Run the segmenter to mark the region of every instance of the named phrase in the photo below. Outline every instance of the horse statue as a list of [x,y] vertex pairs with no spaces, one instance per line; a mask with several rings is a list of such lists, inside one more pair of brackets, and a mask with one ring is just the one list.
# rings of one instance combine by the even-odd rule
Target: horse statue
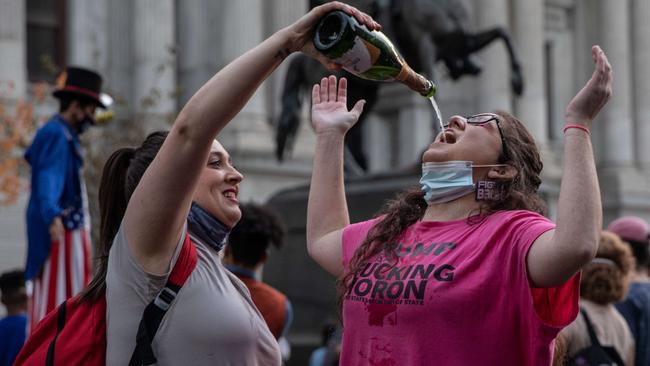
[[[383,26],[383,32],[392,39],[410,66],[416,71],[435,81],[433,67],[436,62],[442,62],[448,71],[449,77],[456,80],[465,75],[478,75],[481,71],[480,65],[474,60],[473,55],[496,40],[502,40],[508,52],[511,69],[511,88],[516,95],[521,95],[523,91],[523,78],[519,61],[515,53],[511,38],[507,30],[501,27],[496,27],[476,32],[468,31],[469,18],[467,9],[463,0],[358,0],[348,2],[377,19]],[[295,137],[300,123],[300,113],[303,101],[302,96],[310,93],[312,85],[331,73],[318,62],[304,55],[296,55],[289,63],[281,99],[282,108],[280,116],[276,123],[276,157],[282,162],[286,153],[292,149]],[[380,83],[359,78],[342,70],[336,76],[348,78],[348,109],[360,99],[366,99],[365,112],[346,136],[345,167],[348,174],[362,176],[367,168],[367,160],[362,148],[363,142],[361,127],[366,117],[377,101]],[[310,0],[310,7],[316,6],[324,1]]]

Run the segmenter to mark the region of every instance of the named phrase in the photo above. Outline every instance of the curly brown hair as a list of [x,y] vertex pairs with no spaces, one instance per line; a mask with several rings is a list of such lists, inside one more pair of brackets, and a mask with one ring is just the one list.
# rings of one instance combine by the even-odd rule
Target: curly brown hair
[[587,264],[583,269],[582,277],[580,285],[581,297],[599,304],[604,305],[620,301],[624,298],[627,292],[629,283],[628,276],[634,265],[634,259],[630,249],[616,234],[606,231],[602,231],[597,252],[596,257],[611,260],[615,265],[608,264],[595,261]]
[[[479,220],[495,212],[506,210],[527,210],[546,215],[546,205],[537,192],[541,182],[540,176],[543,166],[538,149],[532,136],[518,119],[506,112],[495,111],[501,117],[504,146],[508,150],[507,155],[502,151],[499,157],[499,163],[512,165],[518,172],[517,176],[512,180],[500,182],[503,188],[503,194],[500,201],[482,201],[478,213],[473,212],[467,217],[478,214]],[[399,194],[396,199],[388,202],[378,215],[382,216],[372,228],[360,246],[355,252],[349,264],[349,268],[337,282],[339,314],[341,313],[344,294],[348,292],[356,274],[361,270],[368,260],[381,252],[391,263],[396,263],[395,251],[397,247],[397,240],[407,228],[422,218],[428,206],[424,198],[424,192],[418,187],[413,187]]]

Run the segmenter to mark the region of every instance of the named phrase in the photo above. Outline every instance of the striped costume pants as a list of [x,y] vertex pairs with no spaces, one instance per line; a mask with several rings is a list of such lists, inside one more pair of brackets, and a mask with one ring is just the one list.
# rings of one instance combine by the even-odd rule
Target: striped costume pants
[[91,278],[91,261],[90,240],[88,231],[83,226],[75,230],[65,230],[64,236],[52,242],[49,256],[44,265],[40,274],[29,283],[27,287],[29,296],[28,307],[29,322],[28,327],[30,333],[44,316],[64,301],[80,292],[89,282]]

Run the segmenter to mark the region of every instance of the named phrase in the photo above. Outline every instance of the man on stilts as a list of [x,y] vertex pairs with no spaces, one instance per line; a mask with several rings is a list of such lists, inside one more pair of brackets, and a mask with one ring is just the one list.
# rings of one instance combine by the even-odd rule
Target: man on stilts
[[97,107],[106,108],[104,96],[100,98],[101,76],[94,71],[69,66],[59,79],[57,88],[53,94],[59,101],[60,111],[38,130],[31,145],[25,153],[25,157],[31,167],[31,192],[26,214],[28,246],[25,274],[29,298],[28,304],[29,326],[30,331],[52,309],[84,288],[91,278],[91,262],[90,221],[85,186],[82,172],[83,158],[79,135],[95,123],[94,114]]

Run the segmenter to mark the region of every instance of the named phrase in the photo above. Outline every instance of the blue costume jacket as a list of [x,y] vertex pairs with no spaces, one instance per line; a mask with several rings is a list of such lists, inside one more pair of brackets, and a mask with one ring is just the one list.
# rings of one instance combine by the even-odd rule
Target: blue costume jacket
[[78,135],[69,124],[65,122],[60,115],[56,115],[38,130],[31,145],[25,153],[25,158],[31,166],[31,193],[27,210],[27,232],[28,244],[27,261],[25,271],[25,279],[32,279],[39,275],[43,265],[50,253],[51,241],[49,233],[49,226],[56,216],[61,216],[66,230],[73,230],[83,225],[83,209],[81,168],[83,163],[80,144]]

